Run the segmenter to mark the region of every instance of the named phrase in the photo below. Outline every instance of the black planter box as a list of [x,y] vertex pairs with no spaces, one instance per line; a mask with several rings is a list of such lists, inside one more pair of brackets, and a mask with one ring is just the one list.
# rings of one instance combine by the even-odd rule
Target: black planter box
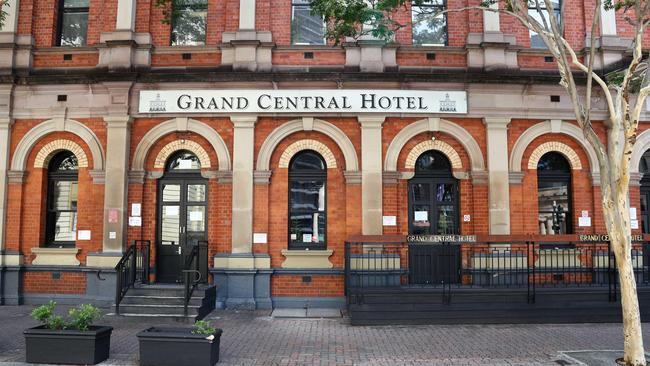
[[70,330],[51,330],[42,325],[37,327],[31,328],[24,331],[26,346],[26,362],[31,363],[65,364],[93,365],[105,360],[109,357],[110,345],[110,338],[113,328],[108,326],[91,326],[88,331]]
[[219,329],[211,336],[191,333],[194,328],[188,327],[152,327],[138,333],[140,356],[140,366],[212,366],[218,362],[219,358],[219,353],[220,337],[223,330]]

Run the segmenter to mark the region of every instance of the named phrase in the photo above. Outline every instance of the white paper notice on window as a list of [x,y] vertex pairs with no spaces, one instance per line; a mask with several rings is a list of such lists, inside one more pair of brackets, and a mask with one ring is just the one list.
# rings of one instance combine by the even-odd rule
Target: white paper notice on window
[[189,220],[192,221],[202,221],[203,219],[203,212],[201,211],[193,211],[189,212]]
[[91,240],[91,231],[89,230],[79,230],[77,233],[77,240]]
[[396,216],[383,216],[383,226],[396,226]]
[[141,217],[129,217],[129,226],[137,227],[142,226],[142,222]]
[[637,220],[637,212],[636,207],[630,207],[630,219],[633,220]]
[[133,203],[132,206],[131,212],[131,216],[141,216],[141,203]]
[[312,236],[311,234],[303,234],[302,237],[302,241],[303,243],[307,243],[311,242]]
[[291,240],[297,240],[297,234],[291,234]]
[[579,217],[579,223],[578,221],[579,227],[590,227],[591,225],[591,218],[589,217]]
[[179,214],[179,207],[177,206],[164,206],[165,210],[165,215],[168,216],[178,216]]
[[191,169],[192,167],[192,161],[190,160],[181,159],[179,163],[179,169]]
[[428,211],[415,211],[414,214],[414,220],[417,221],[428,221]]
[[630,221],[631,227],[631,229],[639,229],[639,221],[637,220],[632,220]]
[[[267,243],[267,233],[254,233],[253,236],[253,243],[258,243],[263,244]],[[295,234],[292,234],[292,239],[295,239]]]

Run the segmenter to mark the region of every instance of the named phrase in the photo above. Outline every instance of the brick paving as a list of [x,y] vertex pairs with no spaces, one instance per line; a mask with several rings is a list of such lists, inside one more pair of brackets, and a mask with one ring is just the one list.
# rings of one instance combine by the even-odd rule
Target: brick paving
[[[568,350],[605,349],[622,349],[621,325],[617,324],[535,325],[377,326],[349,326],[349,319],[285,319],[271,318],[268,311],[215,311],[208,317],[223,330],[220,365],[511,365],[569,365],[559,352]],[[28,316],[34,306],[0,306],[0,366],[20,365],[24,358],[23,329],[37,324]],[[136,333],[149,326],[174,323],[168,322],[119,318],[105,318],[100,322],[115,327],[111,340],[111,359],[103,365],[136,365],[138,348]],[[650,333],[650,324],[643,324],[647,340]]]

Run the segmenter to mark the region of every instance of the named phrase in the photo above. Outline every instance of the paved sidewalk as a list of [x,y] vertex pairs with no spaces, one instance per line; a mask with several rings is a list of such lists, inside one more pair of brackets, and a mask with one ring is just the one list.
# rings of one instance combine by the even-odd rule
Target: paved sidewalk
[[[447,326],[350,326],[347,318],[321,319],[283,319],[270,317],[268,311],[243,312],[227,311],[215,311],[208,317],[223,330],[219,365],[448,365],[579,365],[576,361],[563,356],[560,351],[583,350],[611,350],[622,349],[621,325],[617,324],[539,325],[469,325]],[[0,306],[0,366],[21,365],[24,360],[24,348],[23,329],[37,324],[28,316],[34,306]],[[135,334],[148,326],[172,323],[118,318],[101,320],[101,324],[110,324],[115,328],[111,340],[111,359],[101,365],[137,365],[138,344]],[[650,324],[644,324],[646,340],[650,334]]]

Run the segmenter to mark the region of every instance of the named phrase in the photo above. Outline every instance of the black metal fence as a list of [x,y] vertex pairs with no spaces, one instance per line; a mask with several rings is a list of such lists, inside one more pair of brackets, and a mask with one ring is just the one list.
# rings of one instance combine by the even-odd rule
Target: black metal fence
[[[615,259],[608,242],[572,242],[560,243],[524,241],[520,242],[448,243],[408,243],[404,242],[364,243],[347,242],[345,248],[345,277],[346,294],[361,294],[365,291],[374,291],[384,288],[426,288],[441,289],[446,300],[454,288],[520,288],[528,293],[529,302],[534,302],[536,288],[551,287],[598,287],[608,291],[610,300],[615,302],[618,283]],[[632,259],[637,286],[650,286],[650,243],[633,243]]]

